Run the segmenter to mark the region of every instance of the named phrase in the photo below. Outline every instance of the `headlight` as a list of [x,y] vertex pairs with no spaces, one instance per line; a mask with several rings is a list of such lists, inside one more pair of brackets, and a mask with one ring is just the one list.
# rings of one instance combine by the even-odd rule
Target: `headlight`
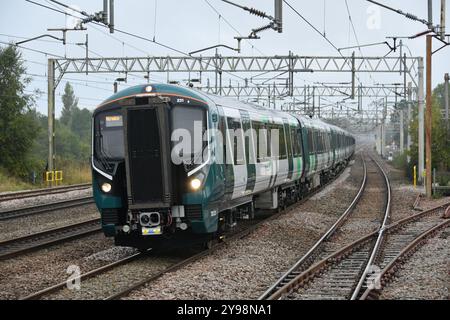
[[196,191],[197,190],[201,187],[202,181],[200,180],[201,179],[195,178],[191,180],[190,184],[192,189]]
[[103,183],[101,187],[102,191],[105,193],[109,193],[111,191],[112,187],[110,183]]

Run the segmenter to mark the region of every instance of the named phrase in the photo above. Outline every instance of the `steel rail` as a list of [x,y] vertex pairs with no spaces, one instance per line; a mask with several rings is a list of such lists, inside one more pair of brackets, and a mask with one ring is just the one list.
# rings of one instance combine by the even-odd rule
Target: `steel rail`
[[15,192],[8,193],[4,193],[0,194],[0,202],[11,200],[27,198],[43,195],[50,195],[62,193],[72,191],[82,190],[91,187],[90,182],[85,184],[81,184],[66,186],[57,187],[51,188],[47,188],[31,190]]
[[[378,231],[373,232],[360,238],[352,243],[322,259],[287,283],[269,298],[267,300],[276,300],[280,299],[285,295],[295,290],[305,283],[311,280],[321,271],[327,267],[338,262],[358,249],[370,243],[378,235]],[[436,214],[437,211],[442,210],[450,205],[450,202],[447,203],[402,219],[385,227],[385,231],[394,232],[398,229],[421,218],[425,217],[429,215]]]
[[377,240],[362,275],[352,295],[351,300],[355,300],[358,296],[363,285],[371,269],[373,262],[378,254],[381,247],[382,242],[384,239],[384,233],[390,217],[391,207],[391,187],[390,183],[389,178],[385,171],[379,163],[373,158],[372,159],[377,165],[384,176],[387,190],[387,200],[386,207],[382,224],[379,230]]
[[[101,267],[92,270],[84,274],[80,275],[80,277],[75,279],[84,280],[92,277],[102,273],[110,270],[114,268],[135,260],[142,257],[145,253],[137,253],[119,260]],[[63,288],[67,285],[67,281],[64,281],[57,284],[41,290],[19,299],[20,300],[35,300],[47,294],[49,294],[59,290]]]
[[[295,272],[297,268],[291,268],[290,273],[284,277],[288,280],[279,282],[278,286],[272,286],[272,293],[267,291],[259,298],[270,300],[281,298],[284,293],[289,292],[295,288],[298,283],[306,280],[300,277],[305,274],[303,273]],[[382,175],[383,175],[387,190],[387,197],[386,206],[384,212],[383,222],[380,228],[386,225],[385,224],[389,215],[390,209],[390,201],[391,193],[389,180],[385,172],[379,164],[371,157],[370,157],[378,167]],[[348,251],[349,254],[361,246],[366,244],[373,236],[377,234],[380,229],[359,240],[353,243],[354,247],[353,249],[351,244],[346,246],[335,253],[340,255]],[[309,268],[308,278],[328,264],[328,258],[325,258]],[[370,257],[368,261],[370,263]]]
[[365,189],[367,180],[367,169],[365,161],[363,155],[361,157],[363,164],[363,171],[364,175],[359,189],[352,202],[344,212],[334,224],[330,228],[309,250],[305,255],[301,258],[287,271],[268,289],[257,299],[260,300],[265,300],[269,297],[275,292],[282,282],[286,281],[287,278],[317,252],[323,243],[331,237],[342,225],[349,215],[353,210],[359,201]]
[[[394,274],[397,270],[396,266],[404,262],[408,256],[412,255],[428,238],[432,237],[435,233],[444,228],[450,225],[450,219],[447,219],[439,224],[425,231],[417,237],[411,242],[382,270],[379,276],[382,287],[392,278]],[[377,289],[368,287],[361,296],[360,300],[373,299],[377,298],[382,289],[382,288]]]
[[53,211],[75,207],[94,203],[94,199],[90,196],[86,197],[66,200],[43,204],[36,205],[22,208],[14,209],[10,210],[0,211],[0,221],[2,221],[22,217],[32,215],[45,213]]
[[2,260],[13,257],[28,252],[45,247],[81,237],[87,235],[101,231],[100,223],[100,219],[97,218],[79,223],[69,225],[40,232],[25,236],[3,241],[0,242],[0,260]]

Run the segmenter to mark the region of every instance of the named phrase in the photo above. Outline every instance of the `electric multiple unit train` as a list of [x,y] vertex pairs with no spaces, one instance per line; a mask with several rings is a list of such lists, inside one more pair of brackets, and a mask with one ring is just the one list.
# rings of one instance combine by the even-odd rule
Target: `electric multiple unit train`
[[[106,236],[115,238],[116,245],[130,246],[142,249],[164,245],[173,241],[185,243],[189,240],[206,242],[217,237],[241,219],[253,219],[256,212],[279,209],[302,198],[311,191],[327,181],[347,165],[355,150],[355,139],[351,134],[339,128],[314,119],[265,108],[257,105],[208,94],[194,89],[174,85],[156,84],[135,86],[122,91],[109,98],[96,109],[93,116],[92,153],[93,189],[95,201],[101,216],[103,232]],[[198,137],[189,141],[191,136]]]

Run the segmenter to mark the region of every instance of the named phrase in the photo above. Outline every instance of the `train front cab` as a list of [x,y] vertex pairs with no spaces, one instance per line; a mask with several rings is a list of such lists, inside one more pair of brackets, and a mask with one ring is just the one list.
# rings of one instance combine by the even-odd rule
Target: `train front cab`
[[[208,104],[201,96],[193,96],[191,91],[173,92],[173,86],[154,86],[150,95],[147,87],[138,86],[113,97],[95,111],[93,121],[92,165],[94,198],[101,214],[102,226],[105,235],[115,238],[117,245],[130,246],[142,248],[161,245],[171,239],[183,241],[192,237],[196,233],[208,234],[217,231],[217,217],[205,207],[205,202],[215,191],[213,178],[224,179],[210,172],[212,169],[209,162],[211,137],[202,139],[208,127],[213,125]],[[183,139],[174,142],[172,134],[178,129],[180,135],[190,133],[194,140],[200,134],[200,146],[192,141],[190,146],[183,149]]]

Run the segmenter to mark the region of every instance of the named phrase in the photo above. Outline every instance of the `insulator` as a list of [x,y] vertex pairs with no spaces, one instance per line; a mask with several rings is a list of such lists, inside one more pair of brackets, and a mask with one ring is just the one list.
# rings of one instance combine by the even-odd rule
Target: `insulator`
[[265,18],[268,17],[266,13],[257,9],[253,8],[249,8],[249,10],[248,10],[251,14]]
[[409,19],[417,21],[418,19],[419,21],[418,17],[412,14],[408,13],[406,13],[406,17]]

